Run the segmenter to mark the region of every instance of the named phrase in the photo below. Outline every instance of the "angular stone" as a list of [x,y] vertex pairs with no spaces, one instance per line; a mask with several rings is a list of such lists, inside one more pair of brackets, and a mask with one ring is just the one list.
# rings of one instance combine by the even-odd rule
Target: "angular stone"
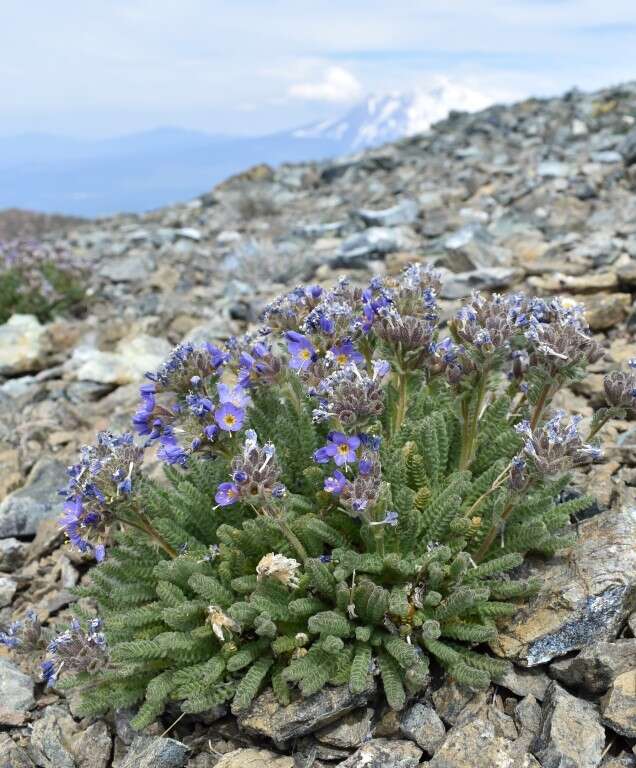
[[628,166],[636,163],[636,129],[633,129],[627,133],[618,148],[618,150],[622,156],[624,163]]
[[369,259],[383,256],[388,253],[406,249],[412,237],[405,232],[398,228],[371,227],[361,233],[355,233],[343,241],[339,252],[331,261],[332,267],[349,267],[353,268],[364,266]]
[[473,291],[480,290],[493,291],[507,288],[521,280],[523,276],[523,271],[513,267],[491,267],[456,273],[445,273],[440,294],[443,299],[456,299],[468,297]]
[[22,563],[26,555],[27,545],[14,537],[0,539],[0,571],[11,572],[15,571]]
[[129,339],[122,339],[117,345],[115,352],[106,352],[94,349],[77,349],[73,357],[78,364],[76,378],[80,381],[88,381],[104,384],[124,385],[140,381],[146,372],[157,369],[171,353],[173,346],[163,339],[146,335],[142,335]]
[[432,768],[539,768],[539,763],[530,755],[519,752],[514,743],[496,735],[493,725],[479,720],[472,721],[452,728],[441,746],[428,764]]
[[502,622],[498,639],[490,644],[495,653],[515,660],[525,666],[535,666],[584,647],[594,641],[613,639],[634,606],[636,599],[636,508],[627,507],[621,510],[605,512],[585,521],[579,526],[577,542],[571,550],[546,560],[538,559],[530,564],[529,575],[538,576],[543,586],[541,592],[508,621]]
[[419,211],[416,201],[408,199],[404,199],[394,206],[381,210],[359,209],[355,213],[363,222],[369,226],[389,227],[414,223],[418,217]]
[[623,751],[619,756],[606,756],[602,762],[600,768],[636,768],[636,758],[633,754],[629,754]]
[[524,697],[531,695],[537,700],[542,701],[550,681],[546,673],[538,669],[524,669],[512,664],[504,675],[497,679],[497,684],[502,686],[518,696]]
[[155,267],[154,259],[146,255],[131,255],[119,259],[107,261],[100,269],[100,275],[115,283],[124,283],[140,281],[144,281]]
[[15,712],[23,712],[29,710],[35,705],[33,680],[30,676],[25,674],[11,661],[5,658],[0,658],[0,705],[3,709]]
[[35,535],[40,520],[56,517],[60,514],[62,505],[57,491],[66,484],[66,470],[64,465],[56,459],[44,456],[38,460],[31,471],[26,484],[6,497],[0,504],[0,538],[7,537]]
[[294,768],[294,758],[277,754],[268,750],[252,748],[250,749],[238,749],[226,754],[215,764],[215,768]]
[[480,701],[484,701],[484,695],[471,689],[466,686],[450,681],[446,679],[440,688],[433,692],[432,699],[437,713],[445,723],[452,725],[456,723],[458,718],[468,703],[476,699]]
[[372,707],[351,712],[340,719],[317,732],[315,736],[318,741],[339,748],[351,748],[358,747],[371,733],[371,725],[374,714]]
[[0,733],[0,768],[34,768],[34,764],[25,750],[18,746],[8,734]]
[[420,762],[422,751],[410,741],[406,741],[390,739],[371,739],[346,760],[339,764],[337,768],[415,768]]
[[593,694],[599,694],[605,692],[616,678],[624,672],[636,668],[636,639],[619,639],[612,643],[601,641],[592,644],[586,647],[575,657],[556,661],[551,664],[550,669],[552,676],[570,688],[581,688]]
[[135,768],[184,768],[187,759],[188,747],[180,742],[170,738],[137,736],[128,751],[126,757],[126,763]]
[[0,574],[0,608],[5,606],[10,605],[17,588],[17,582],[8,576]]
[[432,756],[445,738],[446,730],[440,718],[432,708],[420,703],[416,703],[403,714],[400,721],[400,730],[403,735],[416,742],[419,746],[428,756]]
[[108,768],[112,749],[112,740],[107,725],[102,721],[97,721],[91,725],[74,740],[72,747],[73,754],[77,763],[77,768]]
[[541,725],[541,708],[534,696],[528,695],[517,704],[514,711],[514,719],[518,732],[517,745],[527,751],[530,745],[539,732]]
[[620,324],[627,316],[632,303],[630,294],[624,293],[611,293],[607,294],[598,294],[587,297],[575,295],[574,299],[585,306],[585,317],[592,331],[608,330]]
[[531,746],[531,750],[544,768],[595,768],[600,764],[605,744],[605,731],[600,721],[600,716],[595,706],[589,702],[574,697],[561,688],[556,682],[552,682],[547,692],[543,703],[540,729]]
[[4,324],[0,326],[0,376],[9,376],[41,370],[43,366],[45,329],[33,315],[25,315],[15,314]]
[[43,768],[77,768],[70,746],[71,740],[77,729],[76,724],[65,709],[60,706],[50,706],[44,710],[43,717],[34,723],[31,736],[30,753],[37,765]]
[[360,694],[352,694],[347,685],[334,688],[326,688],[305,699],[299,699],[286,706],[281,706],[270,689],[265,690],[255,701],[249,710],[238,716],[239,726],[249,734],[268,737],[279,743],[313,732],[337,720],[347,713],[364,705],[375,690],[375,681],[370,681],[368,688]]
[[603,722],[615,732],[630,738],[636,738],[636,666],[617,677],[608,691],[601,700],[601,709]]

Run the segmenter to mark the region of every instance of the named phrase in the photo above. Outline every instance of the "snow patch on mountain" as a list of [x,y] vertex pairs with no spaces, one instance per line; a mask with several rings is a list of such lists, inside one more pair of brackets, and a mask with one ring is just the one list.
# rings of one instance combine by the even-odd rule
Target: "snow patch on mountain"
[[451,110],[476,111],[485,108],[495,100],[496,96],[444,77],[439,77],[430,88],[401,93],[397,92],[379,96],[371,96],[351,109],[343,118],[322,121],[293,131],[292,136],[299,139],[323,139],[345,144],[350,151],[357,151],[425,131],[435,122],[445,118]]

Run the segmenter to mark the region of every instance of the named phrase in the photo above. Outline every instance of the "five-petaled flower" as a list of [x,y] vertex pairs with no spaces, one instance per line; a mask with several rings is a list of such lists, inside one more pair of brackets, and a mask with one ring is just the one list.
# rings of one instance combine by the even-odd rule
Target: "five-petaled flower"
[[239,431],[242,427],[245,415],[245,411],[230,402],[225,402],[216,409],[214,416],[216,422],[221,430],[232,432]]
[[302,371],[307,369],[317,357],[315,348],[309,339],[304,335],[294,331],[288,331],[285,335],[287,342],[288,351],[292,357],[289,362],[289,367],[295,370]]
[[338,432],[331,432],[328,436],[328,441],[327,445],[317,450],[314,454],[314,460],[318,463],[326,463],[332,458],[338,467],[357,461],[356,451],[360,445],[360,438],[356,435],[348,437],[344,433]]
[[235,482],[223,482],[218,487],[215,496],[215,500],[219,506],[228,506],[234,504],[238,500],[240,495],[238,487]]

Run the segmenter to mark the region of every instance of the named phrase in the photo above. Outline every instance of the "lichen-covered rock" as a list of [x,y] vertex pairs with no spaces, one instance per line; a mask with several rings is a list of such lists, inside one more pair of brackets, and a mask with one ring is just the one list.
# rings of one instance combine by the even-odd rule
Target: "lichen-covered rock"
[[26,484],[6,497],[0,504],[0,537],[23,536],[34,535],[41,520],[59,516],[62,506],[57,492],[65,480],[65,466],[59,461],[49,457],[42,457],[37,461],[30,474]]
[[126,763],[133,768],[183,768],[187,760],[188,747],[180,742],[170,738],[137,736],[133,742],[126,756]]
[[34,764],[26,751],[22,748],[7,734],[0,733],[0,768],[34,768]]
[[542,670],[538,669],[525,669],[512,664],[505,674],[497,679],[497,683],[506,688],[517,696],[525,697],[531,695],[537,700],[542,701],[546,690],[550,682],[548,675]]
[[107,724],[102,721],[97,721],[80,733],[73,743],[72,750],[78,768],[105,768],[109,765],[112,748],[112,740]]
[[416,742],[428,756],[432,756],[446,736],[446,730],[441,720],[433,709],[421,703],[416,703],[405,712],[400,721],[400,730],[403,735]]
[[474,699],[484,700],[484,693],[475,691],[467,686],[461,685],[446,679],[440,688],[433,692],[432,698],[435,710],[444,722],[451,725],[455,724],[460,714],[470,701]]
[[432,768],[539,768],[539,764],[532,755],[518,750],[514,742],[496,735],[494,727],[491,723],[473,719],[469,722],[452,728],[441,746],[428,764]]
[[321,742],[339,748],[350,748],[357,747],[371,734],[371,724],[374,713],[373,708],[356,710],[346,715],[332,724],[327,726],[316,733],[316,738]]
[[23,712],[30,709],[35,705],[34,692],[34,683],[30,676],[25,674],[12,662],[4,658],[0,658],[0,708],[14,712]]
[[514,710],[514,720],[518,733],[517,745],[525,750],[529,749],[530,745],[539,732],[541,725],[541,708],[534,696],[528,695],[517,704]]
[[420,762],[423,751],[410,741],[387,739],[372,739],[366,743],[345,761],[339,764],[338,768],[415,768]]
[[600,721],[599,712],[592,703],[579,699],[566,692],[556,682],[552,682],[546,693],[542,709],[540,729],[531,746],[531,750],[544,768],[595,768],[600,764],[606,740],[605,731]]
[[294,768],[294,759],[291,757],[280,755],[265,749],[248,748],[246,749],[238,749],[226,754],[216,763],[215,768]]
[[636,666],[621,674],[614,680],[610,688],[601,701],[601,709],[603,722],[610,728],[617,733],[630,738],[636,738]]
[[636,508],[627,507],[619,511],[608,511],[583,522],[579,527],[578,540],[572,549],[547,560],[537,560],[531,568],[532,573],[541,579],[543,587],[539,595],[507,622],[502,624],[499,637],[490,645],[497,654],[513,659],[524,665],[532,666],[546,662],[597,641],[614,638],[625,619],[633,609],[636,598]]
[[371,682],[366,690],[359,694],[353,694],[347,686],[327,688],[305,699],[299,699],[286,706],[281,706],[277,701],[271,689],[264,691],[254,702],[250,709],[238,717],[239,727],[249,734],[268,737],[279,743],[313,732],[337,720],[347,713],[364,705],[375,690],[375,683]]
[[77,768],[75,760],[70,747],[72,739],[77,731],[77,726],[73,719],[62,706],[50,706],[44,712],[43,717],[36,721],[33,726],[29,750],[34,761],[41,768]]
[[618,676],[629,670],[636,669],[636,639],[631,638],[617,640],[611,643],[602,641],[594,643],[584,648],[576,657],[555,661],[550,666],[551,674],[562,683],[570,688],[580,688],[592,694],[604,693]]

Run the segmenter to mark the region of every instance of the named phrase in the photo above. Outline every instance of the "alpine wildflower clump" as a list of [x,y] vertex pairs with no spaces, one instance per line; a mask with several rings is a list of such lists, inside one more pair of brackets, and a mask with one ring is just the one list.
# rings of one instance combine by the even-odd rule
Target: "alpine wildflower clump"
[[[122,706],[140,705],[134,726],[147,726],[173,701],[188,713],[202,712],[230,699],[234,713],[244,710],[268,683],[281,703],[338,684],[362,693],[378,675],[390,706],[398,710],[429,681],[429,664],[441,665],[456,682],[483,688],[503,674],[507,663],[488,654],[486,645],[497,637],[497,621],[514,613],[538,588],[537,581],[514,576],[526,552],[549,555],[573,542],[567,529],[573,515],[591,504],[589,496],[558,502],[571,468],[598,459],[597,433],[608,420],[636,406],[636,381],[632,372],[609,374],[605,385],[608,402],[583,433],[581,420],[552,409],[553,397],[603,355],[586,324],[580,307],[521,295],[475,296],[443,327],[436,302],[440,286],[436,273],[414,264],[397,279],[374,279],[365,291],[342,280],[331,290],[301,286],[268,306],[261,331],[223,346],[183,344],[157,372],[149,373],[133,423],[137,436],[102,433],[71,470],[62,524],[72,544],[100,560],[77,594],[96,600],[100,621],[81,613],[69,631],[50,644],[43,673],[59,686],[81,686],[83,713],[94,714]],[[143,469],[144,453],[154,449],[165,466],[166,483],[150,479]]]
[[36,315],[41,322],[46,322],[56,315],[66,312],[76,312],[82,309],[86,292],[85,286],[86,278],[85,270],[67,250],[31,239],[20,239],[9,241],[0,241],[0,324],[5,322],[15,313]]

